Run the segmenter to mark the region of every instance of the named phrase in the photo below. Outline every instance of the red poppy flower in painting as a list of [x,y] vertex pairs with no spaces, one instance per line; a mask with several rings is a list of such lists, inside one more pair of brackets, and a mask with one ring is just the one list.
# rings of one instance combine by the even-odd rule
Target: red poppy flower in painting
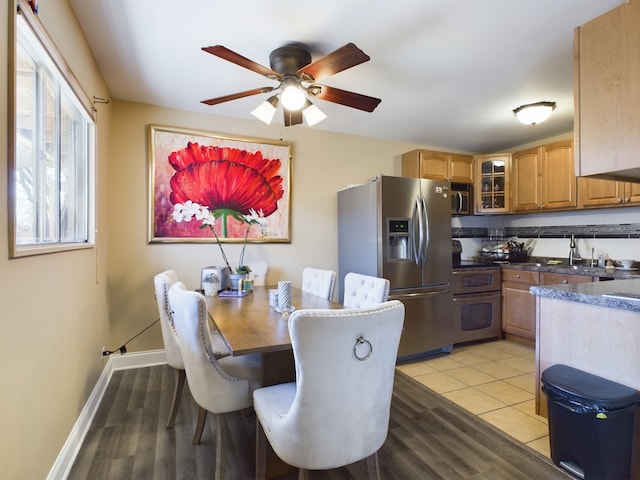
[[277,203],[283,196],[282,178],[278,173],[281,167],[280,160],[265,159],[259,151],[252,153],[236,148],[204,146],[189,142],[186,148],[169,154],[169,162],[176,171],[170,181],[171,190],[170,201],[174,204],[183,203],[189,200],[209,208],[212,212],[223,211],[237,218],[252,211],[261,211],[266,218],[278,209]]

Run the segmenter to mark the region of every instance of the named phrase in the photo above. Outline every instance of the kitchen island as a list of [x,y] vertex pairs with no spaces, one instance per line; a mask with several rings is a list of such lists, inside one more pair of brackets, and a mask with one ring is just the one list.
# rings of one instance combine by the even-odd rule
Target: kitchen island
[[536,320],[536,412],[546,417],[546,399],[541,390],[541,374],[547,368],[555,364],[564,364],[640,390],[640,301],[624,295],[640,294],[640,278],[601,282],[540,286],[531,287],[530,292],[536,296],[537,311]]

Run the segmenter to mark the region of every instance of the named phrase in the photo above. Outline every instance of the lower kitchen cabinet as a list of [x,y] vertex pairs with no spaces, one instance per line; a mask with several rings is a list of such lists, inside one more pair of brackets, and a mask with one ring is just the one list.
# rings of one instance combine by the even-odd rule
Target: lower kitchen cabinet
[[535,297],[529,293],[529,287],[540,284],[540,273],[536,271],[531,271],[507,268],[502,270],[502,329],[505,334],[510,334],[522,338],[535,341]]
[[535,296],[529,292],[529,288],[534,285],[553,285],[588,282],[594,281],[591,276],[579,275],[571,275],[556,273],[504,268],[502,272],[502,329],[504,334],[525,340],[525,343],[534,343],[536,338],[535,322],[536,314],[536,307]]

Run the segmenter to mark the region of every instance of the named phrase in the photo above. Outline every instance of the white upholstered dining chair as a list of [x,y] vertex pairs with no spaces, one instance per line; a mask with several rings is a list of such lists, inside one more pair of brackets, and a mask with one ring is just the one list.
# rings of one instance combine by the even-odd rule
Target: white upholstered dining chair
[[319,269],[311,267],[305,267],[302,272],[302,290],[329,300],[332,300],[335,285],[336,275],[336,271]]
[[[322,470],[340,467],[367,458],[370,475],[379,476],[376,453],[384,443],[388,432],[391,399],[397,352],[404,319],[404,305],[395,299],[372,307],[344,309],[320,309],[295,311],[288,320],[296,367],[296,382],[264,387],[253,391],[254,407],[258,419],[257,442],[263,441],[264,434],[277,455],[287,463],[300,469],[299,479],[307,479],[308,470]],[[258,473],[264,467],[257,464]]]
[[261,362],[259,354],[252,355],[230,356],[218,359],[214,355],[212,349],[206,301],[203,295],[197,292],[187,290],[182,282],[176,282],[169,291],[169,303],[190,390],[195,401],[200,407],[197,430],[192,442],[199,445],[207,412],[215,413],[216,441],[215,480],[221,479],[222,465],[223,427],[222,414],[242,410],[251,406],[253,390],[261,386]]
[[[178,410],[186,376],[182,356],[171,317],[168,296],[169,288],[178,281],[178,274],[173,270],[166,270],[154,276],[155,297],[156,297],[166,360],[169,366],[175,369],[175,381],[173,398],[166,426],[171,429],[174,425]],[[214,330],[211,337],[212,350],[217,359],[231,354],[219,332]]]
[[346,307],[361,307],[370,306],[387,301],[389,296],[390,283],[387,279],[350,272],[345,275],[344,282],[344,294],[343,305]]

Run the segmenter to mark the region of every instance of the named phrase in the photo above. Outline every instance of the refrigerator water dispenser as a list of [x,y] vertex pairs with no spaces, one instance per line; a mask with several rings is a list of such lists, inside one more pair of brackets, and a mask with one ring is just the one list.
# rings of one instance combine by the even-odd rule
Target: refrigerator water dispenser
[[410,253],[409,242],[410,238],[409,233],[409,219],[395,219],[388,219],[388,228],[387,243],[388,261],[401,261],[410,260]]

